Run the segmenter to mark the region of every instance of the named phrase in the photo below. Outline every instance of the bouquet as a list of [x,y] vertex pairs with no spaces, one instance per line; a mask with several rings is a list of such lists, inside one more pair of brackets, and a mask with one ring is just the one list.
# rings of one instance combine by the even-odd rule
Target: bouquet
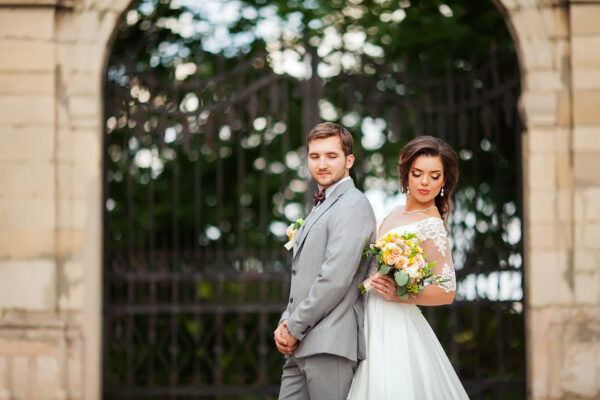
[[297,232],[304,222],[304,221],[301,217],[294,222],[289,225],[286,230],[286,234],[288,237],[288,241],[284,246],[288,251],[292,249]]
[[[438,282],[441,277],[431,273],[431,269],[435,266],[435,262],[427,263],[425,253],[420,245],[420,241],[414,233],[400,235],[394,234],[388,234],[373,244],[367,245],[363,253],[363,257],[374,256],[378,264],[377,274],[387,275],[393,278],[396,284],[396,291],[399,297],[403,299],[407,299],[409,294],[417,294],[423,291],[424,285],[427,280]],[[359,285],[359,290],[364,294],[372,288],[372,280],[375,275],[370,277]]]

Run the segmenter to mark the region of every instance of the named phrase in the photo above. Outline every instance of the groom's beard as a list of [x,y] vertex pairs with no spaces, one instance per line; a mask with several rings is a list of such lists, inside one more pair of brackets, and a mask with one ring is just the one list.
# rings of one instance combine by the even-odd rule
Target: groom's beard
[[338,182],[342,179],[347,176],[347,170],[345,169],[336,173],[336,172],[332,171],[329,169],[324,169],[322,170],[318,170],[315,174],[311,174],[312,178],[316,181],[320,189],[322,190],[326,189],[331,186]]

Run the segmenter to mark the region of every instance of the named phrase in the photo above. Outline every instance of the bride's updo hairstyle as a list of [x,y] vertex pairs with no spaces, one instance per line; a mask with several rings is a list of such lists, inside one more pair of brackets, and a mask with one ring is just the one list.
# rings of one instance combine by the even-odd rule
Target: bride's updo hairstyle
[[444,196],[437,195],[435,198],[435,204],[443,220],[447,221],[451,208],[451,196],[458,179],[458,158],[456,153],[447,143],[440,139],[430,136],[419,136],[406,144],[400,152],[398,170],[401,186],[401,193],[407,193],[410,170],[417,158],[422,155],[431,156],[439,156],[441,160],[444,169],[443,174],[445,181],[443,188]]

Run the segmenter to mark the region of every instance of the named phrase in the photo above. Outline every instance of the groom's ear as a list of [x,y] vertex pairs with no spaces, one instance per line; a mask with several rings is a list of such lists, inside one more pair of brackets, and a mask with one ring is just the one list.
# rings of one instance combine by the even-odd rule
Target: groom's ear
[[351,155],[346,156],[346,169],[350,169],[353,166],[355,158],[353,154],[349,154]]

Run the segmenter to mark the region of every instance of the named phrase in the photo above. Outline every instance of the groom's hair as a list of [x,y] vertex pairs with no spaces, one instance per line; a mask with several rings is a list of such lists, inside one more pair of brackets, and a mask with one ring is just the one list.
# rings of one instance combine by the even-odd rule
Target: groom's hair
[[334,136],[340,137],[343,153],[347,156],[353,154],[353,137],[347,129],[338,124],[330,122],[324,122],[314,127],[310,132],[306,140],[306,147],[315,139],[322,139]]

